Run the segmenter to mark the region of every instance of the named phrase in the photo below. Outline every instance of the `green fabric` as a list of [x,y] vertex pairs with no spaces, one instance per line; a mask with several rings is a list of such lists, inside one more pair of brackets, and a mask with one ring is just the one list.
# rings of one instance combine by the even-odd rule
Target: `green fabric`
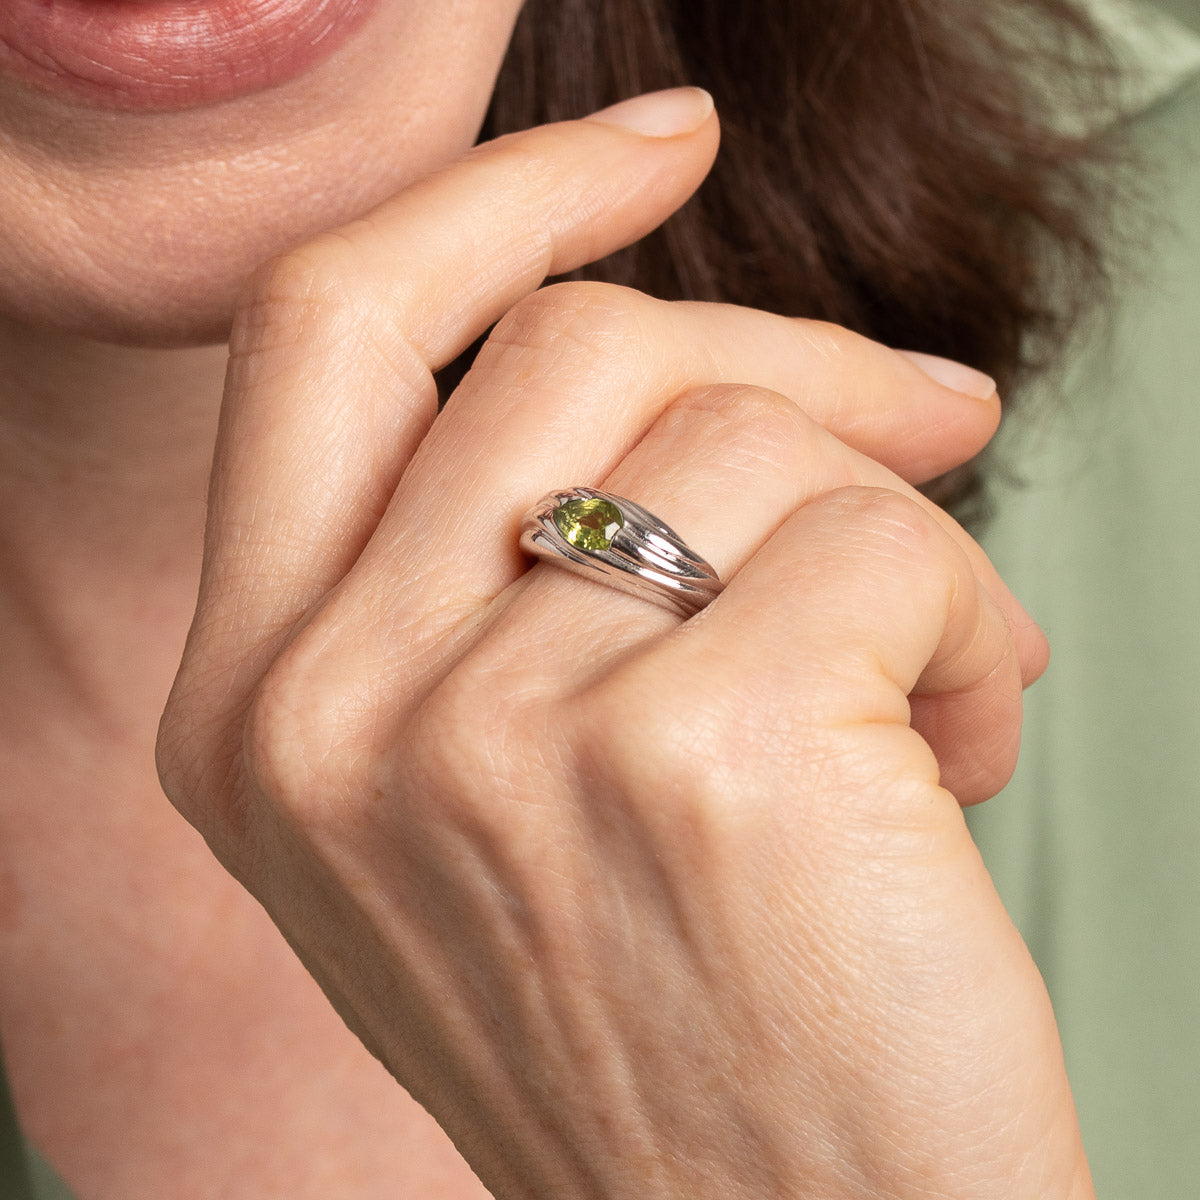
[[[1046,31],[1035,23],[1025,35],[1033,44],[1031,84],[1044,99],[1048,123],[1064,135],[1077,136],[1104,132],[1125,117],[1141,115],[1200,69],[1200,40],[1168,14],[1164,3],[1152,4],[1142,0],[1081,0],[1108,46],[1119,69],[1114,81],[1105,76],[1098,91],[1087,69],[1093,60],[1090,50],[1079,46],[1074,39],[1067,39],[1066,62],[1078,61],[1078,72],[1065,71],[1059,51],[1039,67],[1036,46]],[[1190,5],[1200,5],[1200,0],[1185,0]]]
[[[1055,656],[1049,673],[1029,694],[1025,741],[1018,773],[1004,795],[968,814],[971,826],[1004,899],[1043,971],[1055,1005],[1099,1198],[1200,1196],[1200,789],[1191,759],[1200,736],[1200,638],[1196,635],[1200,573],[1200,80],[1178,87],[1200,64],[1200,41],[1178,25],[1152,20],[1125,0],[1090,0],[1109,28],[1121,36],[1136,81],[1126,107],[1152,107],[1138,119],[1138,134],[1161,167],[1151,192],[1165,217],[1146,246],[1140,284],[1130,286],[1112,327],[1086,354],[1061,395],[1027,401],[1025,413],[1053,412],[1054,419],[1020,418],[1000,438],[1009,460],[1020,465],[1027,487],[997,489],[998,517],[985,541],[1002,573],[1050,633]],[[0,1060],[0,1199],[71,1200],[68,1189],[18,1132]],[[1200,31],[1200,0],[1156,0],[1159,8]]]
[[73,1200],[73,1194],[54,1170],[23,1137],[18,1124],[4,1067],[3,1058],[0,1054],[0,1200]]
[[1061,396],[1046,396],[1041,420],[1016,418],[1000,443],[1027,481],[1025,489],[997,489],[998,519],[984,541],[1003,575],[1049,634],[1054,656],[1048,674],[1028,693],[1026,732],[1017,775],[1001,797],[969,813],[970,824],[999,889],[1041,968],[1057,1012],[1086,1147],[1100,1198],[1200,1196],[1200,793],[1195,756],[1200,738],[1200,185],[1200,78],[1139,117],[1136,131],[1155,166],[1148,181],[1157,223],[1140,241],[1137,276],[1125,285],[1121,309],[1080,359]]
[[35,1195],[26,1158],[24,1143],[18,1128],[6,1077],[0,1059],[0,1196],[7,1200],[34,1200]]
[[35,1147],[25,1142],[26,1157],[33,1186],[32,1200],[74,1200],[74,1195],[54,1169],[39,1153]]
[[1154,0],[1158,8],[1172,16],[1176,20],[1188,26],[1200,35],[1200,0]]

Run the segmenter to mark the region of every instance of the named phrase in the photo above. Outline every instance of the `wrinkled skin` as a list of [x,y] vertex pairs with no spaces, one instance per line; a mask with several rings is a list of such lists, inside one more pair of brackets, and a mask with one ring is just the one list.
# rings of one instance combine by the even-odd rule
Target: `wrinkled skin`
[[[833,327],[718,306],[668,305],[610,286],[537,284],[639,237],[681,203],[704,175],[717,145],[716,118],[695,107],[691,130],[656,138],[597,120],[514,135],[403,191],[366,217],[275,259],[257,273],[239,303],[214,476],[201,600],[162,730],[158,758],[167,794],[266,907],[353,1029],[443,1126],[497,1198],[1090,1197],[1091,1192],[1049,1001],[967,834],[959,806],[994,794],[1012,770],[1023,687],[1045,667],[1046,642],[968,537],[910,486],[972,456],[995,430],[999,402],[961,371],[910,358]],[[645,503],[714,562],[728,588],[691,621],[518,555],[519,516],[549,489],[588,482]],[[438,417],[431,373],[499,319],[475,367]]]

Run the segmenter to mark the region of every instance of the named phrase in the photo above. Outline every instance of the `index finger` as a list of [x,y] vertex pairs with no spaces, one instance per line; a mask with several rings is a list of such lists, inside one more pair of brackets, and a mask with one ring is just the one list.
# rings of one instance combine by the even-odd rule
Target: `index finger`
[[710,169],[719,138],[710,95],[699,88],[682,88],[631,99],[582,120],[539,127],[480,145],[449,166],[412,185],[359,220],[310,241],[266,265],[249,286],[231,341],[231,355],[242,356],[263,348],[254,333],[271,320],[276,304],[309,304],[327,291],[337,293],[350,278],[357,290],[387,301],[411,348],[430,371],[443,366],[548,276],[568,271],[632,243],[656,227],[689,197]]
[[[407,189],[358,221],[307,243],[269,263],[252,279],[236,319],[215,464],[200,601],[180,679],[199,654],[205,675],[235,707],[294,624],[349,568],[377,522],[407,461],[437,412],[432,371],[448,362],[548,274],[564,272],[634,241],[661,222],[690,195],[711,166],[719,135],[710,97],[698,89],[680,89],[623,103],[583,121],[559,123],[498,139]],[[229,675],[213,671],[214,659],[230,663]]]

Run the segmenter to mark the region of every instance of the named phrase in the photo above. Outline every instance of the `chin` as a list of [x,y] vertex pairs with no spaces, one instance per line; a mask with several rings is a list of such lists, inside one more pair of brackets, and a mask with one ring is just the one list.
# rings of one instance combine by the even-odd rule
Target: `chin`
[[37,295],[11,294],[7,284],[0,284],[0,313],[12,323],[47,333],[125,346],[160,349],[194,347],[227,341],[234,308],[242,280],[206,278],[189,280],[144,277],[138,280],[113,279],[89,281],[67,278],[39,289]]
[[[239,231],[237,239],[199,236],[194,229],[182,231],[143,228],[132,233],[124,226],[116,237],[98,237],[76,252],[62,242],[53,251],[35,243],[0,245],[0,312],[10,320],[45,331],[123,345],[161,348],[195,346],[227,340],[235,305],[246,279],[258,264],[302,239],[308,230],[279,231],[241,225],[232,216],[228,227]],[[340,213],[330,224],[355,215]],[[321,217],[312,229],[325,227]]]
[[[445,6],[404,0],[287,0],[287,4],[227,2],[230,12],[261,13],[260,28],[247,28],[237,48],[199,34],[184,46],[176,6],[106,6],[94,0],[67,0],[53,9],[40,0],[16,0],[0,14],[0,319],[106,342],[152,347],[193,346],[226,340],[239,293],[256,266],[310,237],[350,221],[461,154],[475,141],[521,0],[462,0]],[[78,48],[82,71],[99,51],[89,38],[99,29],[115,62],[130,44],[139,71],[146,52],[161,53],[163,70],[98,93],[91,78],[40,75],[5,57],[4,23],[23,14],[22,34]],[[287,33],[292,57],[278,56],[285,73],[216,71],[214,55],[271,46]],[[331,4],[346,17],[341,41],[322,61],[310,62],[296,40]],[[196,75],[184,90],[177,69],[185,50]],[[218,10],[196,5],[197,29]]]
[[155,347],[196,345],[226,340],[236,301],[248,277],[260,264],[318,234],[359,217],[412,182],[462,153],[474,139],[471,131],[416,130],[364,164],[358,150],[349,159],[339,146],[292,146],[283,151],[221,154],[208,150],[204,159],[131,171],[117,169],[80,180],[81,171],[65,171],[65,184],[46,172],[31,195],[0,182],[0,314],[36,327],[108,342]]
[[[267,181],[260,180],[249,201],[236,203],[219,191],[198,196],[166,188],[171,204],[146,204],[146,194],[133,188],[126,203],[114,203],[112,211],[73,213],[60,204],[56,208],[57,224],[46,222],[25,238],[13,238],[11,225],[0,236],[0,313],[15,322],[45,331],[124,345],[163,348],[209,344],[227,340],[236,303],[248,277],[262,263],[320,231],[354,219],[375,204],[377,196],[344,196],[318,203],[311,194],[286,206]],[[390,182],[383,182],[380,199],[391,193]]]

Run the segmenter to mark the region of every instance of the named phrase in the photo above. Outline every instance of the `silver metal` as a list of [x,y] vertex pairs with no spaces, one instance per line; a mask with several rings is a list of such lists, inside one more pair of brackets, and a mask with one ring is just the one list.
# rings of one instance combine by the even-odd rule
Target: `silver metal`
[[[724,587],[714,568],[685,544],[681,537],[646,509],[630,500],[588,487],[575,487],[549,493],[523,517],[520,544],[527,553],[656,603],[687,616],[694,615],[714,599]],[[604,499],[617,507],[625,521],[606,550],[589,550],[574,545],[565,539],[553,520],[554,511],[571,500]]]

